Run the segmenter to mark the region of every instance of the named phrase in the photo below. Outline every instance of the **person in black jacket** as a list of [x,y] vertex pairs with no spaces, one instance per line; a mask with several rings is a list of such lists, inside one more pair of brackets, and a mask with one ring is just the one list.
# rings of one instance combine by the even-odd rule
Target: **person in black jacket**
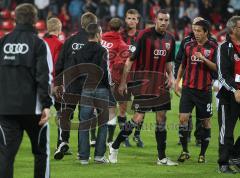
[[[109,61],[108,57],[109,55],[107,49],[103,47],[100,43],[101,39],[101,27],[94,23],[88,25],[87,29],[88,35],[88,42],[78,51],[74,57],[74,61],[75,67],[83,66],[82,69],[83,74],[85,73],[87,76],[82,91],[80,103],[81,107],[79,118],[80,122],[79,129],[79,157],[81,164],[88,164],[90,154],[89,135],[89,131],[91,127],[92,122],[98,122],[98,130],[95,148],[94,157],[94,161],[97,163],[108,163],[108,161],[105,157],[106,147],[107,127],[107,123],[109,119],[109,92],[111,80],[111,76],[109,70]],[[92,114],[95,107],[98,114],[98,119],[92,118]]]
[[37,10],[32,4],[21,4],[15,8],[16,18],[16,28],[10,33],[0,40],[0,95],[1,93],[0,107],[0,176],[6,178],[13,178],[13,170],[14,160],[22,140],[24,130],[26,131],[31,141],[35,164],[34,175],[35,178],[50,178],[49,161],[49,156],[50,152],[49,147],[49,129],[48,122],[50,110],[49,108],[52,104],[52,99],[49,94],[51,81],[52,63],[51,53],[46,43],[37,36],[34,26],[37,18]]
[[229,163],[234,165],[238,172],[240,171],[240,138],[239,136],[234,145],[234,138],[233,134],[237,121],[240,117],[240,61],[240,16],[234,16],[227,21],[227,27],[230,33],[227,36],[226,41],[219,46],[218,53],[218,72],[219,80],[222,86],[217,96],[219,99],[218,119],[219,127],[219,157],[218,161],[220,173],[236,173],[230,166],[229,168]]
[[[87,26],[91,23],[97,23],[97,17],[93,13],[87,12],[82,15],[81,20],[81,28],[79,32],[67,39],[62,47],[55,68],[55,73],[56,77],[55,84],[55,90],[54,92],[56,96],[56,101],[58,106],[56,106],[56,110],[59,111],[58,114],[60,125],[58,131],[58,139],[57,148],[54,155],[54,159],[59,160],[63,158],[69,148],[68,144],[70,135],[70,128],[63,126],[66,121],[69,126],[68,120],[73,118],[73,113],[75,109],[78,101],[72,101],[72,94],[76,95],[80,95],[83,84],[80,80],[71,83],[72,79],[66,71],[72,67],[73,62],[73,58],[77,51],[81,50],[82,47],[87,43],[88,39],[88,35],[85,30]],[[65,90],[64,95],[62,94]]]

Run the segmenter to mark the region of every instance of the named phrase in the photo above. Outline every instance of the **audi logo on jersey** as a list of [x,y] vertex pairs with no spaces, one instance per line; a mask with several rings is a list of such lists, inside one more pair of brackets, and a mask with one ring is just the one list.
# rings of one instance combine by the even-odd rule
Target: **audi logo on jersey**
[[4,46],[3,50],[5,54],[26,54],[28,52],[29,48],[29,46],[27,44],[23,43],[16,43],[18,44],[10,43],[6,43]]
[[194,62],[204,62],[198,58],[194,55],[191,56],[191,61]]
[[236,61],[240,61],[240,59],[237,54],[234,54],[234,60]]
[[108,49],[112,48],[113,47],[113,43],[112,43],[102,40],[101,43],[102,46]]
[[85,44],[79,43],[73,43],[72,46],[73,51],[74,50],[78,50],[82,48],[84,45]]
[[136,47],[133,45],[129,45],[129,51],[133,52],[132,53],[136,51]]
[[155,49],[154,51],[154,55],[157,56],[166,56],[167,52],[168,51],[164,50]]

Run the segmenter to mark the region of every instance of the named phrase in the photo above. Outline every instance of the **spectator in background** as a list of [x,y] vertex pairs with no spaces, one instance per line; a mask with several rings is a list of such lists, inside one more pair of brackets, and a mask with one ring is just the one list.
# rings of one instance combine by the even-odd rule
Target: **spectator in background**
[[234,8],[235,12],[234,13],[238,15],[240,15],[240,4],[239,0],[230,0],[229,5],[230,5]]
[[96,14],[99,19],[104,19],[102,18],[108,17],[110,16],[110,12],[109,7],[111,5],[110,0],[101,0],[97,8],[96,13]]
[[195,2],[191,2],[189,6],[186,10],[187,15],[191,20],[192,23],[193,19],[197,17],[199,13],[199,11],[197,7]]
[[49,5],[50,5],[50,0],[34,0],[34,4],[35,4],[39,11],[38,15],[39,17],[39,19],[43,19],[44,20],[47,18]]
[[142,0],[140,4],[139,5],[139,12],[141,16],[142,22],[143,24],[141,24],[142,28],[144,23],[146,23],[148,20],[149,22],[149,14],[150,8],[150,4],[149,0]]
[[91,12],[95,14],[98,7],[98,5],[94,2],[91,0],[86,0],[84,5],[83,6],[83,10],[84,14],[86,12]]
[[154,20],[156,15],[156,14],[160,9],[161,8],[158,0],[154,0],[154,2],[151,6],[150,9],[150,13],[149,11],[150,15],[151,20]]
[[178,19],[180,19],[184,16],[185,12],[185,5],[184,0],[180,0],[179,3],[178,11],[177,16]]
[[71,30],[72,28],[75,32],[76,29],[79,29],[79,24],[80,18],[82,14],[82,9],[84,5],[83,1],[81,0],[71,0],[69,5],[68,8],[69,15],[71,16]]
[[70,18],[67,11],[67,4],[65,4],[61,7],[60,14],[59,13],[58,17],[62,23],[62,26],[63,30],[68,30],[68,25]]
[[125,2],[125,0],[119,0],[117,7],[117,16],[121,18],[125,17],[124,16]]
[[127,0],[125,4],[125,6],[124,15],[129,9],[133,9],[136,8],[137,4],[136,5],[136,0]]
[[199,15],[205,19],[209,21],[210,21],[210,13],[212,10],[212,5],[210,0],[198,0],[199,2],[199,7],[198,5],[199,9]]

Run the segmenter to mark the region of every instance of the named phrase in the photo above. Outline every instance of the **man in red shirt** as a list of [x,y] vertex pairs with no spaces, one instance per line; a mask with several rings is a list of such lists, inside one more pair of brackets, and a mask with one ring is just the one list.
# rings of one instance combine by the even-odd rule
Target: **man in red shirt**
[[[62,24],[60,20],[56,17],[52,17],[47,20],[47,32],[44,37],[45,42],[47,43],[50,49],[52,57],[53,63],[53,79],[55,79],[55,67],[58,57],[59,54],[63,44],[58,38],[61,33],[62,29]],[[61,131],[60,127],[59,129],[58,127],[58,136],[57,147],[60,145],[62,136],[60,135],[64,134],[68,135],[71,133],[68,131]],[[56,102],[55,105],[54,105],[57,111],[60,109],[60,104]]]
[[[53,61],[53,65],[54,67],[57,61],[60,51],[63,44],[58,38],[58,37],[61,33],[62,29],[62,25],[61,21],[57,18],[55,17],[51,17],[53,18],[48,19],[47,24],[47,31],[49,31],[45,34],[44,39],[47,43],[50,49],[52,56]],[[55,78],[55,69],[53,69],[53,75]]]
[[116,117],[116,101],[118,101],[120,106],[125,104],[125,101],[131,100],[131,96],[132,95],[128,94],[124,96],[119,95],[116,89],[118,88],[120,82],[124,64],[126,60],[129,55],[128,45],[123,41],[120,33],[120,29],[122,25],[121,19],[117,18],[113,18],[109,23],[110,31],[103,34],[102,39],[102,45],[109,50],[109,56],[111,77],[115,85],[112,91],[112,96],[110,96],[109,112],[109,116],[108,129],[109,133],[107,142],[110,143],[113,141],[114,129],[115,131],[117,118]]

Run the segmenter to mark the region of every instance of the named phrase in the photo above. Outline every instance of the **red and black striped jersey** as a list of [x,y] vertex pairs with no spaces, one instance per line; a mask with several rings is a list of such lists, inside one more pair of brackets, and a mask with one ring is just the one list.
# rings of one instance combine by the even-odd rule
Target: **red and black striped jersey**
[[183,87],[191,88],[201,90],[211,90],[212,82],[212,75],[213,71],[210,70],[207,65],[206,65],[194,55],[196,51],[197,52],[200,52],[209,60],[215,63],[216,63],[217,53],[217,47],[216,43],[213,42],[208,40],[204,45],[198,45],[197,41],[196,40],[192,41],[191,41],[185,45],[183,61],[182,62],[183,70],[185,70],[183,77]]
[[166,73],[166,63],[174,61],[175,49],[175,39],[170,33],[166,32],[163,34],[158,33],[155,29],[155,27],[149,28],[140,32],[137,39],[137,43],[136,50],[130,58],[131,61],[134,61],[135,65],[135,69],[134,80],[137,81],[142,80],[142,85],[137,93],[151,95],[161,95],[163,89],[165,94],[166,87],[165,89]]
[[137,40],[137,45],[136,50],[133,54],[130,59],[133,61],[137,60],[136,61],[136,70],[138,70],[143,71],[141,70],[154,71],[164,73],[166,72],[166,68],[165,66],[167,62],[171,62],[174,61],[175,49],[175,40],[173,36],[169,33],[167,32],[163,34],[158,33],[155,29],[155,27],[152,28],[146,29],[139,33]]

